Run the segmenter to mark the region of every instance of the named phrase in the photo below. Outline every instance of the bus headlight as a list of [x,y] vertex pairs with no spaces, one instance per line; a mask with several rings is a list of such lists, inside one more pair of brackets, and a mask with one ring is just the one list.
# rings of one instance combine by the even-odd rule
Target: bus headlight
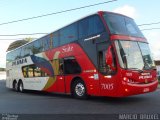
[[133,80],[126,77],[123,77],[123,81],[129,83],[135,83]]

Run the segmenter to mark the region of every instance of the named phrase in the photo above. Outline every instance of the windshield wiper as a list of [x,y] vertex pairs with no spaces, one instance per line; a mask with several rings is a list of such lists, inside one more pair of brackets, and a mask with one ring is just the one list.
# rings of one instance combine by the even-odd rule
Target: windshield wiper
[[130,70],[135,70],[141,73],[144,71],[138,68],[126,68]]
[[154,66],[149,66],[151,67],[147,66],[144,66],[143,69],[146,70],[156,70],[156,67]]

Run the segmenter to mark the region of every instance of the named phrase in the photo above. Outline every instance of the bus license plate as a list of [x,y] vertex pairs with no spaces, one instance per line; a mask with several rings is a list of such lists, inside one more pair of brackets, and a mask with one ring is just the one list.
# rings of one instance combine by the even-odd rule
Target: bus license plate
[[143,92],[149,92],[149,88],[145,88],[144,87]]

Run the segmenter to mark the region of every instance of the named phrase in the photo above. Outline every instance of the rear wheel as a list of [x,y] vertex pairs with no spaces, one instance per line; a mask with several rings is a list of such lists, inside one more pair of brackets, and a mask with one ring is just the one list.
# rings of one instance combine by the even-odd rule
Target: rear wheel
[[21,80],[18,84],[18,91],[20,92],[24,92],[23,82]]
[[75,81],[74,82],[72,86],[72,93],[75,98],[82,99],[86,99],[87,97],[86,87],[84,83],[81,79],[79,79]]
[[16,81],[14,81],[13,84],[13,89],[14,91],[18,91],[18,85]]

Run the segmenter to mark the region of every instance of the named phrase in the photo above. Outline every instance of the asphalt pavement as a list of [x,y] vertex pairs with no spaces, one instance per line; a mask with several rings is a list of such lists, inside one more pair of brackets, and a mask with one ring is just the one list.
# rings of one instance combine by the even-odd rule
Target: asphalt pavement
[[19,93],[5,87],[5,80],[1,80],[0,83],[0,113],[3,114],[9,113],[12,114],[65,114],[84,114],[94,114],[92,115],[99,114],[111,114],[109,115],[118,114],[123,114],[121,113],[130,114],[159,114],[160,112],[160,89],[158,89],[154,92],[141,95],[139,95],[123,98],[98,97],[91,97],[87,100],[83,100],[75,99],[68,95],[61,95],[52,93],[48,93],[33,91],[28,91],[24,93]]

